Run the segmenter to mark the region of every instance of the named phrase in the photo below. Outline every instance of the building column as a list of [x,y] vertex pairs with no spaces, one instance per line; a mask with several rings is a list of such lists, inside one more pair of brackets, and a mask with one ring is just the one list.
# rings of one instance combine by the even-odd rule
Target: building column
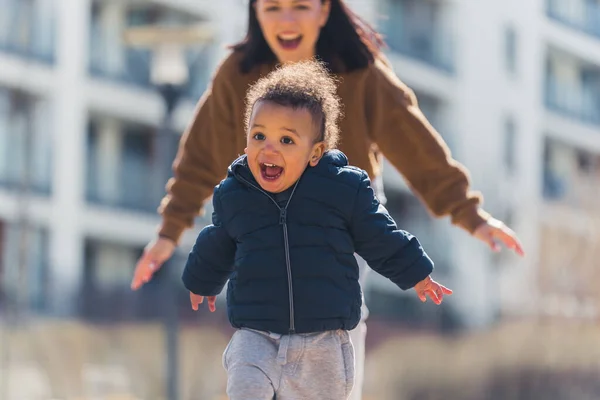
[[[478,2],[453,2],[453,16],[459,21],[472,21],[468,24],[455,24],[456,28],[454,32],[457,45],[455,55],[457,75],[456,76],[461,92],[460,98],[454,108],[457,124],[456,128],[460,136],[456,139],[458,160],[469,169],[473,189],[482,191],[485,200],[484,208],[494,214],[498,208],[496,184],[500,172],[497,166],[498,144],[502,137],[502,109],[499,97],[492,94],[490,90],[502,90],[501,85],[496,84],[490,89],[489,81],[500,82],[503,75],[501,47],[491,46],[489,38],[495,37],[500,21],[499,10],[488,9]],[[497,315],[499,302],[498,284],[493,267],[492,252],[488,246],[470,235],[459,232],[456,227],[452,242],[454,246],[454,269],[452,302],[459,311],[466,326],[474,329],[488,326]],[[444,25],[450,27],[454,24],[449,20],[444,20]]]
[[526,254],[525,258],[515,257],[509,268],[503,272],[502,291],[502,310],[514,316],[526,316],[535,315],[543,304],[543,294],[539,288],[540,234],[543,198],[543,167],[545,99],[544,85],[546,54],[546,43],[543,32],[546,2],[542,0],[535,0],[519,3],[516,25],[521,27],[519,45],[521,49],[519,53],[519,91],[512,98],[515,102],[514,106],[521,112],[518,124],[516,154],[516,164],[518,168],[518,179],[513,196],[515,224],[512,228],[516,231],[523,244]]
[[88,45],[90,10],[90,0],[61,0],[56,3],[57,25],[55,85],[53,95],[53,103],[55,108],[53,152],[53,207],[50,226],[51,234],[50,244],[51,296],[52,308],[59,312],[70,312],[74,307],[73,294],[77,293],[81,284],[84,259],[84,236],[82,218],[84,203],[85,144],[87,120],[86,100],[84,91],[87,74]]
[[122,37],[123,29],[126,23],[125,2],[121,1],[105,1],[101,3],[101,9],[99,18],[100,28],[102,60],[102,67],[105,72],[112,76],[117,76],[123,73],[126,68],[126,54],[123,48],[125,46]]

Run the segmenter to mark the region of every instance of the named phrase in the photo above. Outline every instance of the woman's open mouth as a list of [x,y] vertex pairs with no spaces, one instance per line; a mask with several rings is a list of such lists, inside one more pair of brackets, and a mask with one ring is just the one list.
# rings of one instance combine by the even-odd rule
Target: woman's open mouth
[[260,167],[261,173],[262,178],[267,181],[274,181],[278,179],[282,175],[284,168],[274,164],[268,163],[260,163]]
[[299,46],[302,39],[302,35],[298,34],[282,34],[277,36],[278,42],[283,49],[288,50],[295,50]]

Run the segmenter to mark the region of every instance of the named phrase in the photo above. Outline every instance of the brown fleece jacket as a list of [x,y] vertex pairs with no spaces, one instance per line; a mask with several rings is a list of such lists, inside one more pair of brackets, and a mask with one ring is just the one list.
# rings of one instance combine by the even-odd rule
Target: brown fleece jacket
[[[453,223],[472,233],[478,225],[486,221],[489,215],[479,208],[482,199],[480,194],[469,190],[469,176],[465,168],[453,159],[446,144],[420,111],[413,91],[400,81],[384,61],[378,61],[366,68],[348,73],[339,74],[338,94],[344,107],[344,115],[340,123],[341,139],[339,149],[347,155],[350,164],[366,170],[371,178],[380,175],[381,153],[398,169],[417,196],[424,202],[431,213],[436,216],[450,215]],[[200,212],[204,202],[212,195],[214,187],[226,176],[228,166],[238,156],[243,154],[246,143],[244,121],[246,91],[250,85],[273,69],[275,65],[263,65],[247,74],[239,73],[240,54],[232,53],[220,65],[210,85],[198,103],[193,119],[183,136],[173,165],[174,177],[167,183],[167,193],[158,209],[163,218],[158,234],[178,242],[184,230],[193,226],[194,219]]]

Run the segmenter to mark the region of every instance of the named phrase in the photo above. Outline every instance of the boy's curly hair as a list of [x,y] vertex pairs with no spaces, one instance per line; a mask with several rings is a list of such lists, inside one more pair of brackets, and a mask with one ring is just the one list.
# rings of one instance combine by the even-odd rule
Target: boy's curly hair
[[287,64],[278,68],[252,85],[246,96],[246,109],[245,120],[246,130],[250,129],[249,124],[254,105],[259,101],[268,101],[283,106],[291,107],[295,109],[303,108],[309,111],[320,133],[316,141],[323,141],[327,150],[335,148],[338,142],[339,135],[338,120],[341,115],[341,104],[336,92],[336,81],[328,72],[322,63],[315,61],[304,61],[299,63]]

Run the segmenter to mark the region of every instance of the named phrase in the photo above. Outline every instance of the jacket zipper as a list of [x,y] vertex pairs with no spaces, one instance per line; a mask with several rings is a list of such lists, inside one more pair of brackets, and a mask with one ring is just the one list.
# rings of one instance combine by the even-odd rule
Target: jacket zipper
[[291,334],[295,333],[295,323],[294,310],[293,293],[292,274],[290,256],[289,242],[287,224],[287,209],[294,194],[299,181],[297,181],[284,208],[281,208],[277,202],[265,191],[261,188],[256,186],[244,178],[239,176],[245,183],[264,194],[273,202],[280,212],[279,224],[283,226],[284,245],[286,261],[288,285],[290,319],[289,326],[289,333]]

